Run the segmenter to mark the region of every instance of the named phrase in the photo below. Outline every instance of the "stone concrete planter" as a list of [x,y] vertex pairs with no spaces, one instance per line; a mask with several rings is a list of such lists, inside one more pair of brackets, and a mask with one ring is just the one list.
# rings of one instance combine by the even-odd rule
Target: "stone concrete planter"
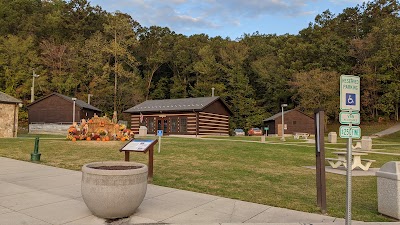
[[147,181],[148,169],[146,165],[140,163],[128,162],[108,161],[110,162],[97,162],[86,164],[82,168],[82,182],[81,186],[83,199],[88,208],[95,216],[109,219],[127,217],[133,214],[142,202],[146,193],[147,187]]

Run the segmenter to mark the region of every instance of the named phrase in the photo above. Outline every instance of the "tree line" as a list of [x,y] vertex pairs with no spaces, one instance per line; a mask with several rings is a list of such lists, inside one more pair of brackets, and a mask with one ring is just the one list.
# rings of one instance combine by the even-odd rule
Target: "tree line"
[[296,35],[287,34],[283,35],[254,33],[245,34],[234,40],[218,36],[213,38],[203,34],[187,36],[173,32],[167,27],[152,26],[144,27],[127,14],[118,11],[110,13],[97,6],[93,6],[86,0],[0,0],[0,90],[29,104],[32,82],[32,71],[41,76],[35,79],[35,94],[36,98],[55,92],[85,100],[92,93],[91,104],[111,115],[115,107],[119,113],[147,99],[160,99],[210,96],[214,86],[216,95],[221,96],[234,114],[230,126],[247,128],[262,125],[262,120],[280,111],[280,104],[287,103],[291,109],[296,107],[310,114],[316,108],[324,108],[330,121],[336,121],[339,113],[339,77],[342,73],[361,76],[361,111],[363,120],[373,121],[383,117],[397,120],[400,97],[400,35],[399,2],[394,0],[376,0],[344,9],[341,14],[335,15],[327,10],[316,16],[314,21]]

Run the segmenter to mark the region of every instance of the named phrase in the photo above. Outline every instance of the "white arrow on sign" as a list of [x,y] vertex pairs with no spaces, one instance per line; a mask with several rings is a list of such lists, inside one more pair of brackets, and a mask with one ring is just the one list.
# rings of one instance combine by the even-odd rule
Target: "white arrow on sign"
[[340,126],[339,135],[342,138],[357,138],[357,139],[361,137],[361,128],[357,126],[351,126],[353,127],[347,126]]
[[359,113],[341,112],[340,112],[339,116],[339,120],[341,124],[350,124],[359,125],[360,123],[360,115]]

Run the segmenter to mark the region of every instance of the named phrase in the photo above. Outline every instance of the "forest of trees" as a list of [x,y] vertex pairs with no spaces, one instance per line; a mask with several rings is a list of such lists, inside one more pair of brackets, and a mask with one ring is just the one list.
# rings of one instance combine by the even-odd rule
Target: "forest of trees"
[[[33,68],[40,77],[35,80],[35,92],[36,98],[55,92],[84,100],[92,93],[91,104],[111,115],[114,109],[114,102],[119,113],[147,99],[160,99],[210,96],[212,86],[233,112],[231,127],[247,128],[261,124],[264,118],[279,112],[281,103],[289,103],[289,109],[297,107],[309,114],[316,108],[324,108],[331,122],[337,120],[339,109],[339,75],[344,74],[359,75],[361,79],[361,113],[364,121],[373,121],[380,117],[397,120],[400,97],[400,31],[399,2],[394,0],[376,0],[345,9],[337,16],[327,10],[316,16],[315,21],[295,35],[259,34],[244,34],[236,40],[220,37],[210,37],[205,34],[187,36],[175,33],[166,27],[143,27],[129,15],[121,12],[107,12],[85,0],[0,0],[0,90],[22,100],[25,106],[29,103]],[[116,100],[114,93],[115,79],[117,83]]]

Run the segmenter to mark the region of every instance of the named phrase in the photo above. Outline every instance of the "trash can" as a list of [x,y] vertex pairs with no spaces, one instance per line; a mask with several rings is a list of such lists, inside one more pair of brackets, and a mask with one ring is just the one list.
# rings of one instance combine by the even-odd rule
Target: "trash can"
[[398,219],[400,219],[400,162],[396,161],[392,161],[383,165],[377,173],[376,171],[377,181],[378,205],[378,212],[391,217]]
[[139,131],[139,135],[137,136],[142,137],[147,136],[147,127],[143,126],[140,126]]
[[329,132],[328,135],[328,142],[331,143],[337,143],[337,133],[335,132]]
[[371,137],[367,136],[363,136],[361,140],[361,149],[364,150],[368,150],[368,151],[372,150],[372,141]]

